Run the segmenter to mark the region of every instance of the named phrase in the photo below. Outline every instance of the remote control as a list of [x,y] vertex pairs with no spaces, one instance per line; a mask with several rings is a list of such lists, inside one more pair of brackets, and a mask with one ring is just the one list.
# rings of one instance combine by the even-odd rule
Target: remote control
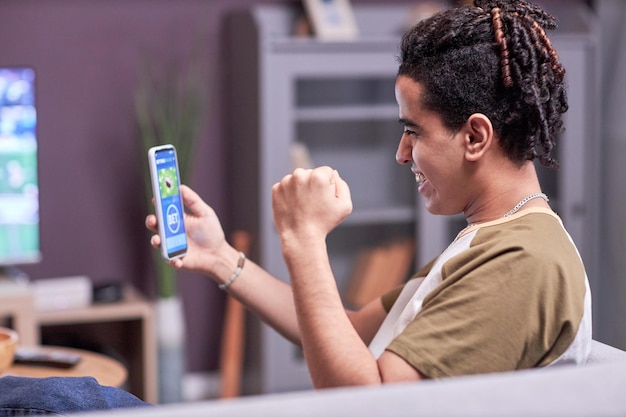
[[60,351],[48,350],[45,351],[34,348],[18,348],[15,353],[14,358],[14,363],[23,365],[62,368],[66,369],[74,366],[80,362],[81,356],[77,354]]

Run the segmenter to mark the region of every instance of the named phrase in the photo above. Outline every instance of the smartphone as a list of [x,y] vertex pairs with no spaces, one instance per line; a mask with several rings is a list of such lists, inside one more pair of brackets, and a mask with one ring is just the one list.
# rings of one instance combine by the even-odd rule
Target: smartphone
[[80,354],[59,350],[45,350],[27,347],[18,347],[15,352],[14,357],[14,363],[19,365],[40,366],[68,369],[76,365],[80,362],[81,358]]
[[167,261],[184,256],[187,250],[187,240],[184,222],[184,212],[180,187],[180,180],[177,156],[175,147],[169,144],[150,148],[148,154],[150,173],[159,233],[161,240],[161,247],[162,255]]

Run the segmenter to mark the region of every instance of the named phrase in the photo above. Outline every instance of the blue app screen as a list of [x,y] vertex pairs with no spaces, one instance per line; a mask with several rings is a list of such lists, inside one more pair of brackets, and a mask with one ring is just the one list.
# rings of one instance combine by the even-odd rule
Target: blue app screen
[[178,173],[176,165],[176,155],[174,149],[165,149],[156,152],[155,159],[158,178],[161,210],[164,218],[165,243],[169,257],[183,253],[187,247],[186,237],[183,219],[183,207],[180,195]]

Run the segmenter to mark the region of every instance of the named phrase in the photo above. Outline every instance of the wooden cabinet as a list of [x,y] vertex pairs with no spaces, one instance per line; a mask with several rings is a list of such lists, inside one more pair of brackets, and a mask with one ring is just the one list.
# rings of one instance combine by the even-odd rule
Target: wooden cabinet
[[[401,132],[394,95],[398,34],[353,42],[330,43],[292,37],[290,33],[296,15],[291,8],[261,6],[236,16],[229,23],[229,66],[230,82],[228,86],[232,162],[233,214],[236,227],[251,230],[255,239],[254,259],[276,276],[287,281],[288,275],[282,257],[279,239],[273,225],[271,206],[271,186],[294,169],[294,154],[304,149],[314,166],[327,165],[337,169],[350,186],[354,209],[352,215],[329,236],[328,244],[332,267],[340,290],[346,291],[357,254],[363,250],[400,237],[414,237],[416,230],[416,191],[412,174],[395,162],[395,151]],[[256,390],[271,392],[309,388],[311,384],[301,352],[269,328],[261,324],[257,342]],[[382,19],[379,25],[392,24],[391,32],[401,32],[393,20]],[[368,18],[373,19],[377,9],[371,8]]]

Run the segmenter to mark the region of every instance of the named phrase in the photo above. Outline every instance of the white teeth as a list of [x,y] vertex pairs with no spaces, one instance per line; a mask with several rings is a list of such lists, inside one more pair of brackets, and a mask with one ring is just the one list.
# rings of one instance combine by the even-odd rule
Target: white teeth
[[426,180],[425,176],[420,172],[419,172],[415,174],[416,181],[419,187],[420,186],[421,186]]

